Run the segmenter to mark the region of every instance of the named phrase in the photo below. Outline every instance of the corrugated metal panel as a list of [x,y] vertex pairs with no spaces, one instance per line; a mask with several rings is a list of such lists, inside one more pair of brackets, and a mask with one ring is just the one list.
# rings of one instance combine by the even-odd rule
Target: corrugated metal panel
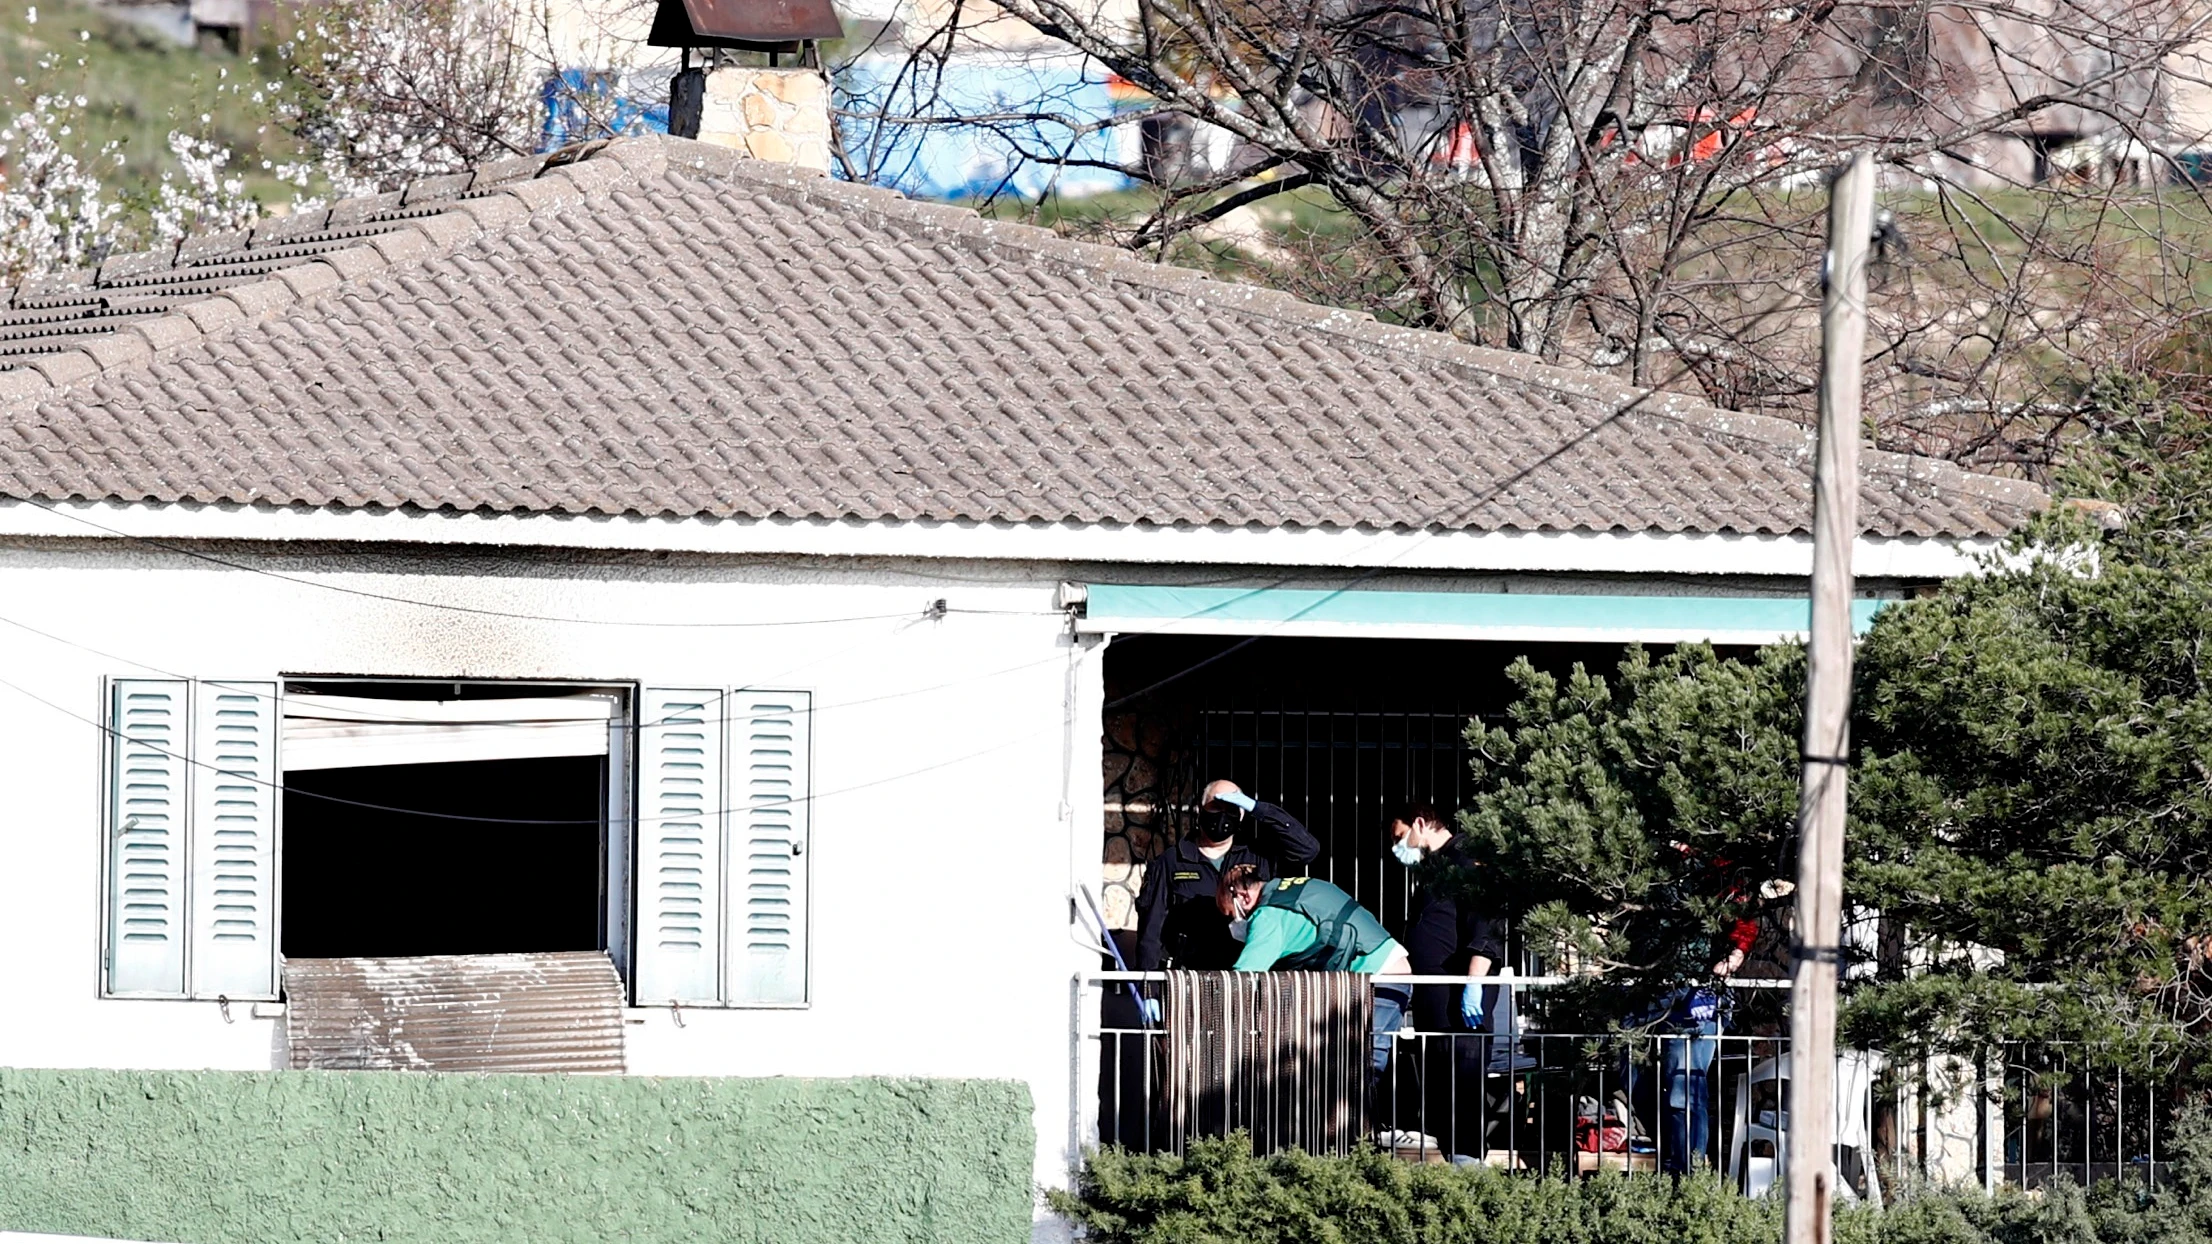
[[557,953],[288,960],[284,968],[290,1065],[293,1069],[543,1073],[623,1073],[622,984],[611,961],[602,951]]

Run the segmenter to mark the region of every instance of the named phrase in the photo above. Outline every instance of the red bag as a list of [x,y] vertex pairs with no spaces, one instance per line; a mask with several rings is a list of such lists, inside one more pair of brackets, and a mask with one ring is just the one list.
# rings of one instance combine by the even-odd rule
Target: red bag
[[1629,1136],[1627,1127],[1617,1124],[1609,1124],[1601,1127],[1593,1120],[1583,1120],[1578,1123],[1575,1140],[1576,1148],[1583,1152],[1627,1152],[1629,1145]]

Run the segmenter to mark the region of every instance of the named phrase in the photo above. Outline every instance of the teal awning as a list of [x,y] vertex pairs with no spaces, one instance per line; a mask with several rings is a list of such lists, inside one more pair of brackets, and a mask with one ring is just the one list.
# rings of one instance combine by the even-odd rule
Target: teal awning
[[[1702,640],[1718,643],[1763,643],[1806,633],[1811,610],[1806,597],[1660,594],[1592,594],[1203,587],[1091,584],[1082,630],[1098,633],[1258,634],[1660,643]],[[1886,600],[1862,599],[1853,603],[1854,632],[1863,633]]]

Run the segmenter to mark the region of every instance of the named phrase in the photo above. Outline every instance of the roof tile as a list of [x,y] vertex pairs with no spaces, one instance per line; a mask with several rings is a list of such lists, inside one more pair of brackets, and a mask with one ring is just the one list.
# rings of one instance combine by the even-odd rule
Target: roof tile
[[[676,140],[643,139],[488,167],[221,237],[15,290],[0,316],[0,404],[37,413],[0,422],[0,491],[17,495],[716,516],[1458,529],[1802,532],[1810,519],[1810,440],[1803,429],[1626,386],[1067,241],[1047,232],[754,164]],[[1871,534],[1988,537],[2017,525],[2043,498],[2029,485],[1970,476],[1946,464],[1868,453],[1862,508]],[[142,343],[112,332],[136,321]]]

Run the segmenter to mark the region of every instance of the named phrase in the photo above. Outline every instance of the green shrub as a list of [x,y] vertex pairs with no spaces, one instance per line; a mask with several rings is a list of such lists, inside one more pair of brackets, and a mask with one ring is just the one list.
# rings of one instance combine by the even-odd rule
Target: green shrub
[[[1247,1136],[1195,1142],[1185,1156],[1145,1155],[1110,1149],[1094,1154],[1074,1191],[1050,1193],[1052,1207],[1101,1244],[1775,1244],[1782,1236],[1782,1199],[1747,1200],[1716,1178],[1605,1174],[1585,1179],[1536,1178],[1489,1169],[1405,1164],[1369,1148],[1340,1159],[1289,1153],[1255,1158]],[[2212,1244],[2212,1124],[2195,1115],[2176,1128],[2173,1179],[2158,1193],[2110,1182],[2085,1191],[2063,1182],[2034,1194],[1908,1187],[1883,1211],[1848,1204],[1836,1212],[1835,1244]]]

